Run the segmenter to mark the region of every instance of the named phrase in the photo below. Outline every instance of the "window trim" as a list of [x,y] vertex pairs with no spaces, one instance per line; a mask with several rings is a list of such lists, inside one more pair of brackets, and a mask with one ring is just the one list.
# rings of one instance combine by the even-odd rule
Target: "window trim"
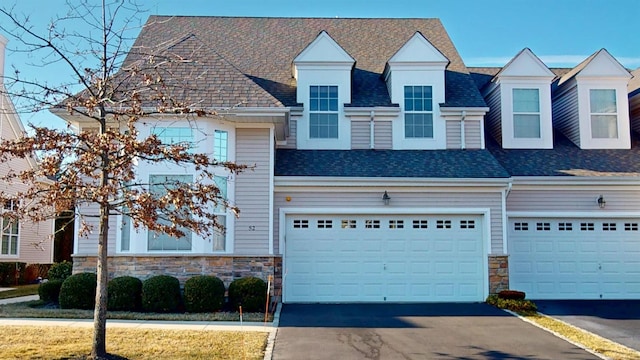
[[[4,223],[5,219],[2,214],[6,208],[7,210],[6,203],[2,209],[2,213],[0,213],[0,255],[1,258],[17,258],[20,256],[21,230],[21,222],[17,219],[13,221],[9,222],[7,229],[10,231],[5,232],[5,228]],[[9,237],[8,241],[7,252],[6,254],[2,252],[2,245],[1,241],[3,241],[5,236]],[[12,238],[16,237],[15,238],[15,253],[11,253],[12,247],[11,248]],[[9,203],[9,210],[15,209],[15,203],[11,200]],[[13,229],[13,223],[17,223],[16,229],[16,233],[11,232]]]
[[[229,133],[227,130],[219,129],[214,129],[214,157],[217,161],[224,162],[228,161],[229,155]],[[223,139],[220,138],[223,134],[225,138]],[[221,146],[223,142],[224,140],[224,146]]]
[[[620,125],[619,121],[620,117],[618,105],[618,98],[617,100],[618,93],[616,88],[588,88],[588,109],[590,134],[590,138],[594,140],[616,140],[620,138]],[[593,112],[592,105],[592,101],[591,96],[594,91],[613,91],[614,106],[615,112]],[[594,116],[606,116],[615,117],[615,137],[598,137],[594,136],[594,125],[593,127]]]
[[[167,237],[170,239],[178,240],[173,237],[163,233],[158,233],[147,229],[146,244],[146,253],[190,253],[194,251],[194,238],[197,238],[193,232],[193,231],[186,229],[186,233],[185,236],[187,239],[185,240],[189,242],[189,249],[150,249],[150,242],[153,237],[157,238],[162,237]],[[193,181],[194,175],[192,174],[176,174],[148,173],[148,179],[149,187],[153,186],[152,183],[152,177],[179,177],[191,177],[191,181]],[[182,183],[184,181],[178,180]],[[151,192],[151,189],[148,190]]]
[[[536,87],[513,87],[511,96],[512,108],[512,120],[513,136],[514,140],[538,140],[542,138],[542,123],[541,98],[540,89]],[[538,112],[524,111],[515,111],[516,90],[536,90],[538,97]],[[517,136],[516,115],[536,115],[538,122],[538,137],[525,137]]]

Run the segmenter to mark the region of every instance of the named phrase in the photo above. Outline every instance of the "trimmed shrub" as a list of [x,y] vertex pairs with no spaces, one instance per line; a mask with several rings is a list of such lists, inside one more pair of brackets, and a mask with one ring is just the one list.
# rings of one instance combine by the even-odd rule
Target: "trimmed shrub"
[[111,311],[138,311],[141,307],[142,281],[137,278],[129,276],[121,276],[110,280],[107,287],[108,299],[107,309]]
[[61,287],[64,280],[51,280],[46,282],[41,283],[38,290],[39,297],[41,301],[49,303],[58,303],[59,296]]
[[177,312],[181,304],[180,284],[178,279],[172,276],[166,275],[157,275],[145,280],[142,285],[142,309],[147,312],[157,312],[162,313]]
[[486,301],[486,303],[494,306],[501,309],[505,309],[520,313],[527,314],[534,313],[537,311],[537,307],[535,303],[529,300],[525,300],[521,299],[520,300],[512,299],[504,299],[495,294],[489,296]]
[[208,312],[212,312],[220,310],[224,303],[224,299],[225,287],[223,281],[214,276],[201,275],[190,278],[185,282],[184,291],[184,300],[186,311],[194,313]]
[[71,276],[73,267],[72,263],[65,260],[65,261],[58,263],[52,264],[48,272],[48,280],[54,280],[58,279],[60,280],[64,280]]
[[523,300],[524,300],[526,295],[525,292],[518,291],[514,290],[503,290],[498,293],[498,297],[502,299]]
[[93,309],[95,306],[95,302],[97,278],[95,273],[78,273],[68,277],[62,284],[59,297],[59,304],[61,309]]
[[24,283],[24,271],[27,263],[19,262],[0,262],[0,286],[11,286]]
[[265,308],[267,285],[264,280],[254,277],[246,277],[234,281],[230,284],[228,293],[229,297],[229,301],[234,310],[237,310],[239,306],[243,306],[243,311],[250,312],[260,312],[265,310]]

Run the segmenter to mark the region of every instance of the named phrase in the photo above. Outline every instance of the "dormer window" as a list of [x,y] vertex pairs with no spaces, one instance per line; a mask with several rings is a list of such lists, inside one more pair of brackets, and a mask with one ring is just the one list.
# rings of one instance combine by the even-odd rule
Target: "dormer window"
[[310,112],[309,123],[309,134],[311,139],[338,139],[338,120],[339,116],[338,109],[338,86],[310,86],[310,94],[309,98],[310,102],[309,108]]
[[618,138],[617,119],[617,114],[616,93],[615,89],[590,89],[590,110],[591,130],[592,138],[609,139],[613,139]]
[[523,89],[513,88],[513,120],[514,138],[532,138],[539,139],[541,135],[540,128],[540,98],[538,89]]
[[433,95],[431,86],[404,86],[405,135],[406,138],[433,138]]

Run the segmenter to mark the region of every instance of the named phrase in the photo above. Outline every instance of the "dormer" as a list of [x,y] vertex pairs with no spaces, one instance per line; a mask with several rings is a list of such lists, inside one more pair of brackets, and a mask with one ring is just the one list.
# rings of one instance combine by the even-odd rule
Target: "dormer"
[[631,145],[630,134],[629,108],[627,94],[627,87],[631,74],[610,54],[605,49],[601,49],[589,57],[558,80],[557,85],[553,93],[553,116],[554,126],[561,131],[574,143],[582,149],[629,149]]
[[439,104],[445,103],[445,69],[450,61],[418,31],[388,60],[383,74],[391,99],[392,103],[399,104],[402,112],[401,119],[393,122],[393,149],[446,149],[446,122],[441,119]]
[[297,102],[303,104],[303,116],[297,123],[297,148],[302,149],[350,149],[351,143],[351,127],[344,115],[344,103],[351,103],[351,74],[355,61],[327,32],[323,31],[293,60],[293,74],[297,81]]
[[487,117],[487,125],[491,134],[496,138],[503,148],[514,149],[553,149],[553,140],[551,96],[551,83],[555,76],[543,62],[529,49],[525,48],[520,52],[496,74],[489,85],[483,89],[483,95],[491,108]]

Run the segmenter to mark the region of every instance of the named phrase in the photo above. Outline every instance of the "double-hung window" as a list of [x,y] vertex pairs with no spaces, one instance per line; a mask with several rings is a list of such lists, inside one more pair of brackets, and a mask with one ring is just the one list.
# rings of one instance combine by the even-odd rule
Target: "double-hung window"
[[433,95],[431,86],[404,86],[405,138],[433,138]]
[[590,110],[591,130],[592,138],[611,139],[618,138],[617,116],[616,89],[590,89]]
[[[218,205],[214,210],[214,214],[216,215],[218,223],[224,226],[225,229],[216,229],[213,239],[213,251],[226,251],[226,223],[227,218],[226,213],[226,209],[223,205]],[[217,176],[217,174],[214,178],[214,182],[220,191],[219,196],[221,198],[227,200],[227,176]]]
[[214,141],[214,157],[217,161],[224,162],[228,160],[228,132],[221,130],[215,130]]
[[[192,232],[185,228],[179,228],[186,235],[178,238],[162,233],[149,231],[148,236],[148,251],[191,251],[192,247]],[[178,183],[190,183],[194,180],[192,175],[149,175],[150,191],[154,197],[161,197],[165,195],[167,190],[178,185]],[[164,224],[171,224],[168,219],[161,218],[157,221]]]
[[338,86],[310,86],[310,102],[309,135],[311,139],[338,139]]
[[[17,255],[18,242],[19,232],[19,224],[18,220],[8,217],[2,217],[2,238],[0,250],[0,255]],[[15,204],[13,201],[9,201],[4,204],[4,211],[10,211],[15,210]]]
[[514,138],[540,138],[541,134],[540,125],[540,106],[539,89],[513,89],[513,124]]

